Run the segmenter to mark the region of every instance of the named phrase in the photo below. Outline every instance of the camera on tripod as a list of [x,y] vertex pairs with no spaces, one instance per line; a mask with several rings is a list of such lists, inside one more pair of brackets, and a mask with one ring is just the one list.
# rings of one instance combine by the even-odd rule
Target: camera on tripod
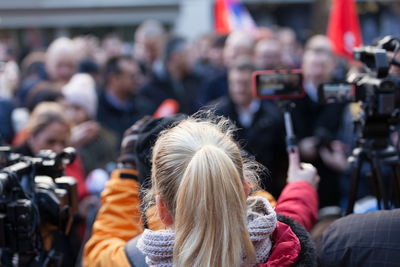
[[[382,200],[385,209],[395,206],[400,208],[400,184],[399,155],[398,148],[393,146],[390,141],[391,132],[398,127],[400,106],[399,100],[400,92],[400,77],[396,77],[390,74],[391,65],[400,65],[395,58],[400,48],[400,39],[388,36],[380,40],[373,46],[366,46],[354,49],[354,59],[363,63],[364,72],[350,74],[347,80],[350,84],[336,85],[322,85],[319,89],[320,101],[325,103],[340,102],[356,102],[360,104],[361,112],[355,123],[357,132],[357,143],[352,155],[349,159],[352,169],[352,178],[350,188],[348,207],[346,213],[352,213],[362,168],[364,161],[370,165],[372,182],[372,189],[377,199],[377,205],[380,210]],[[390,166],[392,170],[392,185],[385,188],[381,169],[383,165]]]
[[56,229],[66,236],[69,232],[74,218],[78,211],[78,200],[77,183],[75,179],[71,177],[62,176],[64,167],[75,159],[75,150],[71,148],[66,148],[59,154],[49,151],[42,151],[38,157],[28,157],[13,153],[9,147],[0,147],[0,194],[0,247],[8,259],[2,264],[9,265],[26,266],[38,264],[42,266],[57,266],[62,256],[54,250],[48,251],[44,244],[45,234]]

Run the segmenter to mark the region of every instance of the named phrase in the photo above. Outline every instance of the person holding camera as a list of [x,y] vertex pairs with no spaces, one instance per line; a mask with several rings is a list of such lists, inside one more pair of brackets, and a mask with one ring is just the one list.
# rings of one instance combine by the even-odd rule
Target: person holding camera
[[[28,156],[38,156],[41,150],[51,150],[57,154],[67,147],[69,141],[71,129],[68,121],[64,114],[64,108],[61,104],[50,102],[42,102],[34,109],[24,130],[24,135],[19,144],[16,144],[13,150],[16,153]],[[78,158],[72,163],[66,166],[65,171],[66,175],[74,177],[77,181],[79,198],[82,199],[86,197],[88,193],[84,180],[84,172],[80,158]]]
[[[53,102],[42,102],[33,110],[26,127],[26,139],[19,145],[13,148],[13,152],[26,156],[35,157],[40,156],[43,150],[50,150],[57,154],[61,153],[68,145],[71,130],[70,125],[64,114],[64,108],[61,104]],[[79,248],[81,243],[77,221],[76,217],[71,230],[67,236],[62,234],[57,230],[41,225],[44,244],[44,250],[49,251],[52,249],[62,252],[64,256],[61,261],[62,266],[70,266],[74,264],[78,256]],[[88,192],[84,180],[84,173],[80,157],[77,157],[74,162],[67,165],[64,170],[64,175],[73,177],[77,182],[77,188],[79,199],[79,203],[80,207],[88,196]]]
[[[277,203],[274,211],[268,200],[260,196],[248,197],[256,187],[255,163],[244,158],[239,147],[232,137],[232,128],[227,120],[222,118],[212,119],[196,117],[175,120],[170,118],[154,119],[147,123],[140,121],[144,125],[134,125],[122,145],[121,168],[114,171],[108,184],[102,195],[102,206],[93,227],[93,235],[85,246],[84,266],[173,266],[289,266],[299,264],[314,266],[316,261],[313,245],[304,227],[309,230],[315,221],[318,203],[316,189],[319,179],[315,168],[307,164],[300,164],[297,150],[290,152],[290,167],[288,171],[288,184]],[[137,170],[138,155],[134,152],[143,138],[139,133],[141,128],[146,128],[150,123],[159,130],[167,128],[158,137],[153,149],[151,175],[152,187],[147,193],[146,199],[155,201],[158,219],[163,223],[162,228],[144,230],[140,204],[141,200],[139,192],[140,184],[146,182]],[[146,134],[154,136],[154,131]]]
[[334,81],[334,73],[336,66],[336,60],[332,50],[332,46],[328,38],[322,35],[317,35],[310,38],[305,46],[305,51],[303,56],[302,71],[304,79],[303,84],[306,95],[304,98],[294,100],[295,108],[291,111],[292,115],[294,130],[299,141],[299,149],[302,160],[309,162],[316,166],[322,178],[319,188],[320,207],[335,206],[339,206],[339,176],[347,167],[345,151],[345,145],[336,139],[342,123],[345,104],[337,103],[326,105],[320,103],[318,97],[318,88],[324,84],[329,83]]

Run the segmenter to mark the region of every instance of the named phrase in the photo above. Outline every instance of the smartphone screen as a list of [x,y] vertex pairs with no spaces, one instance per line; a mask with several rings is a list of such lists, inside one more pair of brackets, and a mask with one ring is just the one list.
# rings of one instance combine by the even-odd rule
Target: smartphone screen
[[348,84],[343,83],[339,84],[323,84],[319,86],[318,90],[318,94],[319,102],[328,104],[331,103],[341,103],[350,102],[354,101],[354,88],[352,84]]
[[253,92],[255,97],[263,99],[281,99],[300,98],[306,96],[303,88],[303,78],[300,70],[294,70],[289,72],[285,70],[275,71],[265,70],[267,71],[257,71],[253,73]]

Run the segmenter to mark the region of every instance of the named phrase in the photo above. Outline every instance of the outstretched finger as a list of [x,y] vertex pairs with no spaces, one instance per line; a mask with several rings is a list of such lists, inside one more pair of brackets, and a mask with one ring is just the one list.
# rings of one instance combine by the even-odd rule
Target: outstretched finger
[[301,168],[300,162],[300,158],[299,153],[297,148],[293,148],[288,152],[289,162],[289,168],[293,168],[297,169]]
[[317,170],[312,164],[308,163],[300,163],[301,168],[304,170],[312,171],[313,172],[317,173]]

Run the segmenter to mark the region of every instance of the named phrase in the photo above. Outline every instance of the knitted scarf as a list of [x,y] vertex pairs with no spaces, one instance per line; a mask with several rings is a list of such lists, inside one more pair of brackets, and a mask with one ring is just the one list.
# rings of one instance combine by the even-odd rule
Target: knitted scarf
[[[269,253],[272,247],[271,236],[276,227],[277,221],[275,212],[268,201],[261,197],[249,197],[247,201],[248,210],[247,215],[247,228],[256,253],[256,261],[253,266],[266,262],[269,256]],[[143,233],[137,244],[137,246],[142,253],[146,256],[146,261],[150,266],[165,267],[173,267],[174,230],[164,230],[154,231],[146,229]],[[245,259],[245,254],[243,257],[243,263]]]

